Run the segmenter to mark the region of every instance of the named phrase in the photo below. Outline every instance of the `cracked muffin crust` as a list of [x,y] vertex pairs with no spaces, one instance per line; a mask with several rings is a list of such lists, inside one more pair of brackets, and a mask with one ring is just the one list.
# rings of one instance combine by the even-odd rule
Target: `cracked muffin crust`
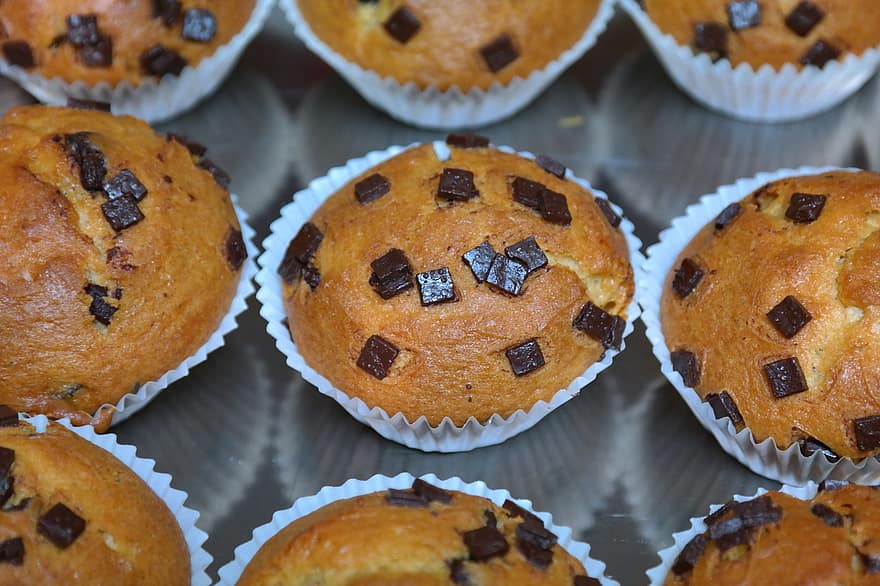
[[509,500],[500,508],[487,499],[455,491],[446,491],[417,479],[410,490],[391,489],[331,503],[295,521],[279,532],[256,553],[238,582],[238,586],[302,586],[319,583],[327,586],[408,585],[440,586],[452,584],[479,586],[516,584],[523,585],[594,586],[600,582],[586,576],[582,564],[556,543],[557,536],[545,528],[539,518]]
[[807,456],[820,449],[830,457],[861,458],[880,454],[880,349],[877,334],[880,324],[880,174],[842,171],[819,175],[794,177],[768,184],[726,210],[701,230],[680,254],[666,279],[661,305],[662,328],[673,365],[687,384],[712,404],[717,417],[730,417],[737,428],[748,427],[758,442],[771,437],[781,450],[798,441]]
[[550,399],[611,348],[619,348],[634,285],[626,239],[617,227],[621,219],[606,202],[564,177],[566,168],[546,156],[533,160],[489,148],[487,138],[452,136],[449,160],[440,160],[432,143],[414,147],[370,169],[327,199],[291,242],[279,271],[291,335],[307,363],[340,390],[392,415],[401,411],[410,422],[424,416],[435,427],[446,417],[461,426],[472,416],[483,422],[495,413],[505,416]]
[[546,0],[542,2],[513,2],[509,0],[376,0],[369,2],[354,0],[296,0],[303,17],[316,36],[344,58],[383,77],[392,77],[402,84],[412,82],[423,90],[432,85],[443,92],[454,86],[464,91],[474,88],[487,89],[495,83],[507,84],[516,77],[525,78],[534,71],[542,69],[576,43],[586,31],[598,11],[600,0]]
[[113,409],[98,409],[105,404],[114,405],[125,394],[173,369],[205,343],[226,313],[236,291],[246,251],[231,199],[223,186],[229,179],[203,155],[204,148],[160,135],[140,120],[92,111],[36,106],[11,109],[0,122],[0,303],[0,402],[22,411],[107,427]]
[[191,579],[190,556],[180,527],[165,503],[131,470],[109,453],[56,423],[50,423],[44,432],[38,432],[31,424],[17,421],[17,415],[10,411],[11,417],[4,417],[0,429],[0,582],[7,584],[67,585],[72,583],[128,585],[151,584],[159,586],[188,585]]
[[802,500],[780,492],[770,492],[749,501],[728,503],[705,519],[707,530],[690,541],[676,559],[665,581],[666,586],[775,584],[779,585],[824,584],[870,585],[880,583],[880,492],[877,488],[829,481],[820,485],[820,492],[812,500]]
[[0,46],[4,58],[11,64],[34,71],[47,78],[60,78],[68,82],[80,81],[91,86],[102,82],[114,86],[122,82],[138,85],[145,78],[157,79],[166,74],[178,75],[186,65],[195,66],[231,40],[248,22],[256,0],[129,0],[125,2],[108,2],[104,0],[4,0],[0,5]]

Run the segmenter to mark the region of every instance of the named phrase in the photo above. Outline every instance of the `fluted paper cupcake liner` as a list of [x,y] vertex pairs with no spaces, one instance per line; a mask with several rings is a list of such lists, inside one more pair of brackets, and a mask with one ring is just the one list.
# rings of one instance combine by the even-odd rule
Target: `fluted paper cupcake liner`
[[602,0],[598,12],[582,37],[571,47],[542,69],[534,71],[525,79],[518,77],[504,85],[495,82],[489,89],[452,87],[444,92],[432,86],[424,90],[412,82],[403,84],[391,77],[383,77],[344,58],[316,36],[300,13],[296,0],[280,0],[280,4],[299,37],[311,51],[315,53],[347,80],[366,101],[400,121],[413,126],[432,129],[474,128],[495,123],[511,116],[527,106],[567,69],[593,47],[614,14],[613,0]]
[[679,254],[702,228],[714,219],[727,205],[741,200],[765,184],[787,177],[818,174],[839,169],[832,167],[813,168],[803,167],[798,169],[784,169],[771,173],[761,173],[752,178],[742,179],[733,184],[720,187],[716,193],[703,196],[699,202],[688,207],[684,215],[674,219],[671,226],[661,233],[658,243],[648,248],[647,257],[641,279],[637,284],[637,296],[642,307],[642,318],[655,355],[661,364],[661,371],[675,388],[700,422],[715,438],[725,451],[757,474],[788,484],[802,485],[809,481],[820,481],[827,478],[872,484],[880,482],[880,462],[871,456],[858,461],[842,458],[834,463],[820,450],[807,457],[803,456],[797,443],[781,450],[771,437],[758,442],[747,427],[738,432],[729,418],[716,419],[710,405],[702,400],[695,390],[685,385],[680,374],[673,369],[663,333],[660,315],[660,304],[665,281]]
[[[406,472],[393,477],[376,475],[366,480],[351,479],[340,486],[325,486],[316,495],[299,498],[290,508],[275,512],[271,521],[255,529],[251,540],[236,547],[234,560],[222,567],[219,572],[221,586],[234,586],[258,550],[275,535],[291,523],[331,503],[392,488],[399,489],[409,489],[416,477]],[[507,490],[491,489],[482,481],[468,483],[457,477],[442,480],[432,473],[419,477],[438,487],[485,498],[500,506],[508,499],[538,516],[549,530],[558,535],[558,544],[582,563],[588,575],[597,579],[605,586],[617,586],[617,582],[604,575],[606,564],[590,557],[590,545],[575,540],[571,528],[554,524],[552,514],[534,511],[530,500],[514,499]]]
[[[459,452],[500,443],[532,427],[552,411],[574,397],[602,371],[609,367],[614,357],[625,348],[625,340],[619,351],[608,350],[600,360],[592,364],[566,388],[557,392],[549,402],[539,401],[525,411],[521,409],[506,417],[494,413],[485,423],[472,417],[462,426],[456,426],[448,416],[437,426],[431,426],[423,415],[411,423],[402,413],[390,414],[378,407],[369,408],[362,400],[334,387],[327,379],[308,365],[294,343],[284,322],[287,317],[283,301],[281,280],[277,272],[288,244],[324,201],[349,182],[369,169],[411,147],[393,146],[383,151],[371,152],[364,157],[350,160],[345,165],[331,169],[326,176],[312,181],[307,188],[295,194],[292,202],[282,208],[280,217],[270,225],[270,234],[263,243],[264,253],[259,257],[260,270],[256,277],[258,285],[257,299],[262,303],[260,314],[268,321],[267,330],[276,341],[276,346],[287,358],[287,364],[296,370],[322,393],[333,398],[356,419],[369,426],[385,438],[424,451]],[[634,225],[624,217],[619,227],[626,239],[630,254],[630,261],[637,280],[644,258],[640,252],[641,242],[634,234]],[[640,313],[635,297],[628,307],[624,339],[633,331],[633,323]],[[600,198],[607,199],[607,195],[567,171],[566,177]],[[433,146],[442,160],[449,149],[443,141],[435,141]],[[495,147],[502,151],[533,159],[533,153],[515,151],[509,147]],[[614,210],[623,217],[622,210],[612,203]]]
[[[141,385],[136,392],[126,394],[116,403],[111,425],[119,424],[144,407],[172,383],[186,376],[193,367],[206,360],[208,355],[225,344],[224,337],[237,327],[236,317],[247,308],[247,299],[255,291],[253,279],[257,272],[256,259],[259,251],[252,241],[256,233],[247,223],[247,213],[237,205],[237,197],[232,195],[233,203],[240,225],[248,256],[242,267],[237,290],[228,311],[215,331],[201,347],[174,369],[170,370],[157,379]],[[96,415],[102,409],[108,407],[106,405],[96,410]]]
[[[209,536],[195,525],[199,517],[198,512],[183,505],[188,497],[186,492],[171,487],[172,476],[168,474],[154,471],[155,460],[137,457],[135,446],[118,443],[115,434],[99,434],[90,426],[75,426],[66,418],[55,422],[62,425],[84,439],[108,452],[142,479],[149,487],[165,504],[176,520],[181,530],[189,551],[191,564],[191,586],[207,586],[212,583],[206,571],[213,558],[202,546]],[[43,415],[31,417],[23,417],[23,420],[33,425],[38,433],[44,433],[50,421]]]
[[[661,559],[660,564],[646,571],[651,586],[662,586],[677,557],[688,543],[697,535],[707,530],[705,523],[705,517],[695,517],[690,519],[691,527],[687,530],[673,534],[675,544],[657,553]],[[802,487],[783,486],[778,491],[802,500],[808,500],[814,498],[818,492],[818,487],[816,483],[811,482]],[[761,489],[751,496],[733,495],[732,500],[739,502],[752,500],[768,492],[766,489]],[[712,504],[710,508],[709,515],[721,508],[724,504]]]
[[0,73],[14,80],[39,101],[51,105],[65,105],[69,98],[111,103],[113,113],[131,115],[153,123],[158,123],[175,117],[189,110],[215,91],[232,70],[249,42],[259,33],[273,6],[275,0],[257,0],[250,18],[240,32],[214,52],[194,66],[186,66],[179,75],[165,75],[159,80],[144,78],[137,86],[126,81],[113,86],[105,82],[90,86],[83,82],[68,82],[58,77],[47,78],[35,72],[9,63],[0,57]]
[[880,63],[880,51],[876,47],[868,49],[859,55],[849,53],[840,60],[831,61],[822,68],[811,66],[799,69],[793,64],[787,64],[778,71],[767,64],[755,71],[749,63],[742,63],[735,67],[725,58],[714,63],[708,54],[694,52],[690,47],[679,45],[673,37],[661,31],[635,0],[618,0],[622,8],[630,15],[645,37],[673,81],[686,93],[709,108],[742,120],[761,122],[783,122],[807,118],[832,108],[859,90],[875,73]]

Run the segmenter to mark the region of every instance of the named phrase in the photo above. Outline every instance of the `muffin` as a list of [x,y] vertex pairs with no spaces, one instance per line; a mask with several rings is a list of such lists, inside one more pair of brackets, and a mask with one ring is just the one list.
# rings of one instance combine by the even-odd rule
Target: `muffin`
[[292,238],[278,269],[291,336],[306,363],[341,391],[391,415],[401,413],[411,422],[424,416],[430,425],[438,426],[445,417],[461,426],[471,417],[483,422],[496,413],[504,417],[551,399],[607,353],[620,347],[633,291],[633,274],[626,237],[618,227],[622,219],[605,199],[598,198],[567,175],[564,166],[546,156],[532,159],[489,147],[487,139],[471,135],[451,135],[447,158],[439,143],[412,147],[368,170],[330,195]]
[[240,226],[226,187],[229,178],[203,155],[205,148],[182,138],[158,135],[143,122],[102,112],[35,106],[11,109],[0,121],[0,175],[5,186],[0,208],[0,332],[0,401],[18,410],[104,426],[109,425],[113,408],[101,409],[179,365],[207,341],[224,317],[236,292],[246,252]]
[[791,177],[767,184],[739,202],[731,203],[680,252],[665,280],[660,307],[662,329],[673,369],[712,407],[717,418],[727,418],[739,429],[747,427],[758,443],[770,437],[781,451],[798,442],[804,456],[820,451],[833,461],[841,457],[859,459],[880,454],[880,398],[873,383],[880,374],[875,329],[879,327],[877,283],[880,264],[880,175],[864,172],[833,171],[815,175]]
[[673,563],[664,583],[668,586],[775,584],[779,585],[832,584],[866,585],[880,583],[880,491],[873,487],[829,481],[823,484],[814,498],[803,500],[782,492],[771,492],[746,501],[731,501],[704,519],[706,530],[696,535],[681,551]]
[[175,517],[153,490],[130,469],[109,453],[56,423],[49,423],[43,432],[28,423],[19,422],[14,411],[4,407],[0,411],[0,489],[0,582],[7,584],[65,585],[70,583],[129,585],[143,584],[166,585],[189,585],[191,578],[191,563],[187,544]]
[[756,70],[766,64],[778,70],[789,63],[799,68],[811,65],[821,68],[830,61],[840,59],[847,54],[860,55],[866,50],[880,45],[880,5],[870,0],[761,0],[695,0],[671,2],[667,0],[644,0],[643,4],[649,16],[661,31],[670,35],[681,45],[692,47],[695,51],[709,53],[714,58],[727,58],[734,67],[745,62]]
[[247,566],[238,582],[239,586],[278,584],[303,585],[318,582],[332,586],[378,584],[388,585],[505,584],[538,584],[574,586],[599,585],[598,580],[587,577],[583,565],[557,543],[557,535],[547,529],[540,518],[508,499],[501,508],[486,498],[442,489],[417,478],[409,490],[391,489],[333,502],[290,523],[262,546]]

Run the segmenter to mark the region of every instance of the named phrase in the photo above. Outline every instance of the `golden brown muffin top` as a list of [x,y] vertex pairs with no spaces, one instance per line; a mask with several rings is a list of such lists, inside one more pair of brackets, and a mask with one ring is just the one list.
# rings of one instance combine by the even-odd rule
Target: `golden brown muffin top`
[[662,300],[662,327],[674,366],[704,399],[713,399],[718,416],[732,414],[734,423],[747,426],[759,442],[771,436],[782,449],[798,441],[806,454],[819,449],[852,459],[880,454],[880,395],[876,382],[880,376],[880,343],[876,334],[880,321],[880,174],[844,171],[785,179],[766,185],[724,212],[719,221],[705,226],[679,256],[667,278]]
[[0,34],[3,57],[9,62],[49,78],[57,77],[69,82],[81,81],[88,85],[107,83],[114,86],[124,81],[136,85],[146,78],[158,78],[165,74],[177,75],[187,65],[194,66],[231,40],[247,24],[256,0],[129,0],[124,2],[101,0],[4,0],[0,5]]
[[475,87],[486,89],[495,83],[507,84],[516,77],[525,78],[534,71],[542,69],[576,43],[586,31],[598,11],[600,0],[545,0],[541,2],[522,2],[507,0],[378,0],[371,2],[355,0],[297,0],[303,17],[317,36],[344,58],[383,77],[391,77],[403,84],[412,82],[422,89],[433,85],[443,91],[455,86],[464,91]]
[[874,487],[846,485],[832,481],[823,484],[816,497],[806,501],[778,492],[771,492],[746,502],[730,502],[706,518],[707,530],[693,539],[679,555],[665,581],[666,586],[801,585],[808,584],[875,585],[880,583],[880,491]]
[[268,541],[255,555],[238,582],[239,586],[302,586],[318,583],[328,586],[409,585],[431,585],[467,584],[474,586],[505,585],[590,585],[599,583],[586,577],[582,564],[557,544],[557,536],[545,528],[540,518],[508,500],[501,508],[487,499],[455,491],[446,491],[418,479],[409,490],[392,489],[334,502],[293,522]]
[[727,57],[734,67],[746,62],[756,69],[767,63],[777,69],[788,63],[801,67],[812,64],[822,68],[828,61],[844,57],[848,53],[859,54],[880,44],[880,4],[872,0],[673,0],[643,0],[646,11],[657,26],[665,33],[672,35],[679,44],[709,53],[718,58]]
[[190,555],[180,527],[165,503],[131,470],[110,454],[58,424],[50,423],[44,432],[39,432],[30,424],[17,422],[17,415],[3,407],[0,422],[0,584],[36,584],[45,585],[92,584],[178,586],[189,585],[191,577]]
[[[159,135],[140,120],[98,112],[35,106],[11,109],[0,122],[0,305],[0,402],[18,410],[58,417],[70,416],[77,423],[88,423],[101,404],[115,404],[124,394],[176,367],[203,344],[218,326],[235,293],[246,254],[240,229],[228,192],[213,178],[210,168],[223,183],[228,179],[206,159],[199,161],[180,141]],[[109,425],[110,409],[97,414],[95,423]],[[204,147],[190,145],[199,154]]]
[[[411,422],[424,414],[434,426],[447,416],[460,426],[471,416],[483,421],[496,412],[504,416],[554,397],[609,349],[620,347],[627,309],[633,294],[633,273],[619,217],[602,201],[573,181],[554,175],[533,160],[489,148],[451,148],[450,160],[440,161],[431,143],[408,150],[372,168],[327,199],[291,243],[280,272],[284,281],[283,296],[294,341],[309,364],[343,391],[391,414],[402,412]],[[566,169],[554,161],[540,159],[546,167],[562,175]]]

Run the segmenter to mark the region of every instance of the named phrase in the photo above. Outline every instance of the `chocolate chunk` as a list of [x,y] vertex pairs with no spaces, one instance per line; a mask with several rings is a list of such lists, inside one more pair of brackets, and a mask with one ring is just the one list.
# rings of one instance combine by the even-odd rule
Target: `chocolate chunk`
[[456,297],[453,280],[447,267],[443,267],[439,269],[424,272],[417,274],[417,279],[421,300],[423,306],[447,302],[456,301]]
[[445,504],[449,504],[453,498],[453,494],[429,483],[421,479],[416,479],[412,486],[414,493],[430,502],[436,501]]
[[76,540],[85,528],[86,522],[62,503],[58,503],[38,519],[37,531],[58,547],[62,549],[66,548]]
[[309,286],[312,291],[316,290],[320,283],[320,279],[321,279],[319,270],[315,267],[311,266],[305,266],[302,271],[302,278]]
[[106,175],[106,163],[102,152],[90,139],[88,133],[80,132],[64,136],[65,147],[70,156],[79,167],[80,171],[80,181],[83,188],[91,192],[101,191]]
[[137,201],[133,196],[127,194],[104,203],[100,206],[106,219],[114,230],[118,232],[131,227],[145,218],[138,206]]
[[875,574],[880,573],[880,557],[870,556],[870,555],[859,552],[861,559],[864,571],[867,574]]
[[504,253],[510,258],[518,261],[525,265],[528,274],[529,274],[547,265],[548,261],[547,257],[537,243],[534,237],[531,236],[506,248]]
[[421,23],[417,17],[405,6],[401,6],[395,10],[383,24],[386,31],[392,38],[402,44],[406,44],[412,37],[416,35],[421,27]]
[[810,223],[816,221],[822,212],[827,199],[826,195],[816,195],[801,193],[796,193],[791,196],[790,204],[786,212],[786,217],[796,223]]
[[508,552],[509,546],[503,534],[495,528],[487,527],[482,527],[475,530],[464,532],[462,536],[464,543],[468,549],[470,560],[477,561],[485,561],[497,556],[503,556]]
[[113,45],[112,40],[109,36],[103,35],[95,43],[84,46],[79,49],[79,57],[83,64],[90,67],[111,67],[113,60]]
[[566,226],[570,224],[572,219],[567,205],[567,200],[564,195],[545,188],[542,192],[541,197],[541,214],[545,220],[552,223]]
[[538,155],[535,160],[537,165],[549,173],[561,179],[565,178],[566,168],[563,164],[545,155]]
[[672,283],[672,289],[679,297],[684,298],[690,295],[698,285],[704,276],[704,272],[694,260],[690,258],[685,258],[675,273]]
[[388,180],[380,174],[376,173],[355,184],[354,188],[356,199],[362,204],[370,203],[378,199],[387,194],[390,190],[390,184]]
[[217,183],[219,185],[224,189],[228,190],[231,180],[230,175],[208,158],[203,158],[198,164],[197,166],[209,172]]
[[516,177],[512,184],[513,200],[540,213],[541,212],[542,194],[546,187],[541,184],[521,177]]
[[543,525],[543,523],[539,517],[510,500],[506,499],[502,506],[509,514],[512,518],[520,518],[534,525]]
[[869,416],[853,420],[853,423],[855,432],[857,448],[862,451],[868,451],[880,448],[880,416]]
[[552,549],[543,549],[527,541],[518,538],[516,542],[517,548],[531,565],[543,570],[550,566],[553,560],[553,553]]
[[194,42],[207,43],[213,40],[217,31],[217,21],[215,16],[212,11],[205,9],[189,9],[184,12],[182,32],[180,33],[185,40]]
[[187,65],[187,61],[177,52],[160,44],[157,44],[144,51],[141,55],[140,60],[141,68],[146,74],[161,77],[167,74],[175,75],[179,75]]
[[89,100],[84,100],[73,98],[68,98],[67,103],[67,107],[83,110],[111,112],[111,103]]
[[707,542],[707,535],[704,533],[697,535],[685,546],[677,557],[671,569],[674,574],[679,576],[690,572],[695,566],[704,553]]
[[516,533],[517,539],[531,544],[541,549],[550,549],[558,542],[558,537],[553,533],[545,528],[543,524],[538,518],[536,523],[530,519],[528,519],[518,525],[516,529]]
[[810,510],[812,514],[818,517],[827,525],[833,527],[843,527],[843,517],[838,513],[829,507],[821,503],[815,503],[811,506]]
[[799,303],[797,299],[789,295],[767,313],[767,317],[776,328],[785,338],[790,339],[794,337],[812,318],[811,314]]
[[14,538],[3,541],[0,545],[0,563],[9,563],[13,565],[20,566],[23,564],[24,552],[24,544],[22,538]]
[[784,398],[788,396],[806,391],[808,389],[807,384],[797,358],[792,357],[772,362],[765,365],[764,369],[774,397],[778,399]]
[[766,495],[763,495],[757,498],[742,502],[738,502],[732,505],[732,510],[743,522],[747,527],[756,527],[776,523],[780,521],[782,517],[782,509],[773,502],[772,498]]
[[726,57],[728,49],[728,28],[719,22],[702,22],[695,24],[694,30],[694,46],[697,50],[709,53],[721,58]]
[[809,457],[816,452],[820,452],[824,454],[829,461],[836,461],[840,459],[839,455],[826,445],[815,438],[811,437],[807,437],[799,440],[799,447],[801,452],[805,457]]
[[697,387],[700,383],[701,375],[699,362],[695,354],[685,349],[681,349],[671,352],[670,357],[673,370],[680,374],[685,385],[692,388]]
[[593,199],[610,225],[615,228],[619,226],[622,220],[621,216],[615,212],[610,202],[604,198],[596,197]]
[[301,277],[302,269],[311,262],[325,236],[312,222],[306,222],[298,232],[287,248],[284,258],[279,268],[279,274],[289,285]]
[[392,489],[387,490],[386,496],[386,500],[390,505],[417,508],[422,508],[427,507],[429,503],[428,499],[409,490]]
[[624,330],[626,323],[624,319],[606,312],[589,301],[581,310],[573,323],[573,327],[585,333],[592,338],[602,343],[606,349],[619,349],[622,343]]
[[503,69],[518,58],[519,54],[508,34],[503,34],[481,48],[480,52],[489,69],[492,73],[496,73]]
[[103,185],[104,194],[111,200],[115,199],[124,195],[131,195],[135,200],[139,201],[143,199],[148,192],[146,188],[131,171],[127,169],[123,169],[118,174]]
[[756,529],[752,527],[742,526],[740,520],[736,519],[734,520],[738,526],[736,530],[725,533],[714,539],[719,549],[722,553],[734,547],[751,543]]
[[182,7],[180,0],[153,0],[153,18],[159,18],[166,27],[171,27],[180,15]]
[[[4,447],[0,447],[0,479],[5,480],[10,477],[10,473],[15,460],[15,451],[12,449]],[[4,500],[0,505],[5,504]]]
[[24,41],[8,41],[3,44],[2,49],[4,57],[10,64],[25,69],[30,69],[35,68],[36,64],[32,49],[28,43]]
[[812,65],[822,69],[829,61],[838,59],[841,53],[839,49],[829,42],[825,40],[820,39],[810,46],[800,60],[803,65],[807,66]]
[[18,425],[18,412],[6,405],[0,405],[0,427],[9,427]]
[[101,36],[98,29],[97,18],[96,14],[86,14],[84,15],[69,15],[66,20],[67,32],[67,41],[76,47],[83,47],[96,44],[100,40]]
[[479,192],[474,183],[474,176],[472,172],[466,170],[453,168],[445,168],[442,173],[438,188],[437,197],[445,200],[454,201],[465,201],[479,196]]
[[525,266],[519,262],[497,253],[486,277],[486,282],[494,288],[503,292],[516,296],[520,295],[524,283],[527,276],[527,270]]
[[834,491],[838,490],[852,483],[848,482],[850,481],[842,480],[826,479],[819,483],[818,488],[819,492]]
[[97,321],[106,326],[110,324],[112,317],[115,313],[119,309],[111,305],[99,297],[94,297],[90,305],[89,310],[95,319]]
[[497,518],[493,511],[487,510],[483,511],[485,522],[485,526],[495,528],[497,527]]
[[573,586],[601,586],[601,582],[594,578],[587,576],[575,576],[573,580]]
[[207,151],[207,147],[197,142],[189,140],[187,137],[179,134],[172,133],[168,133],[167,137],[177,142],[185,147],[190,153],[192,155],[196,157],[203,157]]
[[722,230],[732,223],[742,212],[742,206],[738,203],[732,203],[725,208],[715,219],[715,230]]
[[506,349],[505,353],[510,363],[511,368],[516,376],[523,376],[545,365],[544,357],[539,344],[535,339],[531,339],[523,343]]
[[736,501],[728,501],[714,512],[707,516],[704,521],[707,527],[717,524],[732,508]]
[[373,272],[369,280],[370,284],[383,299],[389,299],[413,287],[413,276],[411,266],[403,251],[393,248],[388,253],[371,262]]
[[242,266],[248,255],[242,233],[240,230],[231,227],[227,232],[225,240],[225,257],[230,266],[234,271],[238,271]]
[[724,520],[717,520],[710,525],[708,533],[710,538],[716,541],[718,548],[724,551],[738,545],[750,543],[754,534],[754,530],[760,526],[777,523],[782,517],[782,509],[778,506],[768,496],[762,496],[750,501],[729,503],[728,508],[734,515]]
[[450,572],[450,580],[455,584],[461,586],[471,586],[470,578],[464,567],[464,563],[463,560],[458,559],[447,562]]
[[495,251],[488,241],[486,241],[463,254],[462,259],[468,265],[478,282],[485,282],[496,255]]
[[717,394],[713,393],[707,395],[705,399],[712,408],[716,419],[720,419],[728,417],[735,426],[743,422],[742,416],[733,399],[727,391],[723,391]]
[[382,380],[387,376],[391,366],[399,353],[399,349],[390,342],[377,335],[373,335],[367,341],[361,352],[356,365],[377,379]]
[[825,15],[824,11],[818,6],[812,2],[806,0],[799,3],[787,16],[785,21],[786,26],[796,34],[802,37],[808,36],[813,29],[821,22]]
[[446,140],[446,144],[459,148],[471,149],[472,148],[483,148],[488,147],[490,142],[487,137],[475,134],[467,133],[452,133],[447,136]]
[[727,3],[727,11],[730,28],[734,31],[742,30],[759,26],[762,21],[761,6],[757,0],[742,0]]

